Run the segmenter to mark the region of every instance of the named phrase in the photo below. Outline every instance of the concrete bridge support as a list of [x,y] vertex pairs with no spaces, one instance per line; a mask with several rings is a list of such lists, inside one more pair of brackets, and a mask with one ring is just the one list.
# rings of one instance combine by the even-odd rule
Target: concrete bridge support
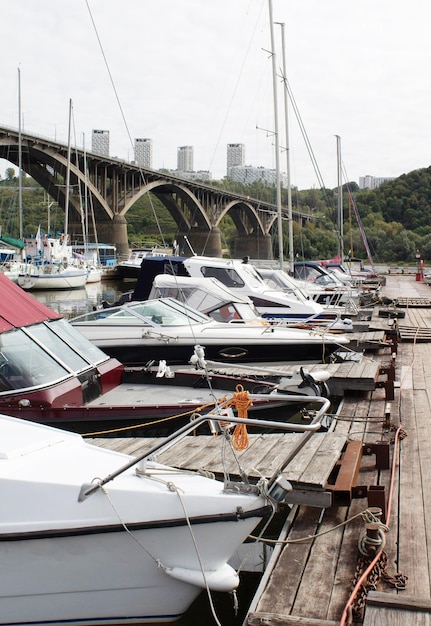
[[235,239],[235,243],[233,253],[233,258],[241,258],[248,256],[252,259],[272,260],[273,256],[271,236],[259,234],[259,235],[254,234],[248,235],[243,235],[239,236]]
[[193,254],[183,237],[186,236],[194,252],[199,255],[218,257],[222,257],[221,238],[221,233],[219,227],[213,227],[210,231],[199,229],[193,229],[188,233],[177,233],[176,238],[180,250],[180,254],[184,254],[186,256],[190,256]]
[[97,223],[97,232],[99,241],[105,243],[111,243],[116,245],[117,260],[120,261],[127,260],[129,254],[129,250],[127,228],[127,221],[125,217],[115,213],[113,220],[104,221],[98,220]]

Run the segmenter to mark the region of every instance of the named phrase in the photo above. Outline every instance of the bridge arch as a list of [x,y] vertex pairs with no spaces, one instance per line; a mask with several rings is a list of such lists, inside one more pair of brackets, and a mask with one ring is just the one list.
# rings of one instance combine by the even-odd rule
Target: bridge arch
[[[144,168],[122,160],[73,148],[71,156],[69,205],[80,218],[81,212],[81,201],[78,190],[86,187],[89,193],[98,228],[99,241],[116,244],[120,258],[128,255],[128,243],[126,215],[131,206],[147,192],[154,194],[169,211],[177,225],[178,237],[187,236],[197,253],[220,256],[221,252],[220,222],[227,213],[231,217],[238,233],[235,242],[234,255],[272,258],[270,230],[277,218],[275,205],[227,191],[196,181]],[[68,160],[68,146],[43,137],[21,133],[22,168],[34,178],[64,210],[66,204],[65,183]],[[17,129],[0,127],[0,157],[19,165],[19,133]],[[296,219],[310,219],[310,216],[297,213]]]
[[180,183],[174,183],[166,179],[161,179],[146,182],[133,196],[129,198],[120,212],[124,216],[134,203],[148,193],[153,193],[169,211],[178,227],[191,229],[194,224],[202,228],[211,229],[211,222],[209,217],[206,213],[204,207],[194,193],[184,185]]

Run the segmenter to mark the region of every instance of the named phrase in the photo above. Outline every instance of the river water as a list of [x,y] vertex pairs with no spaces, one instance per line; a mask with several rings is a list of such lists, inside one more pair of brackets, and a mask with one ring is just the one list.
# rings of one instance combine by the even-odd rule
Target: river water
[[134,289],[134,282],[114,281],[113,280],[87,284],[83,288],[68,290],[58,290],[36,291],[29,292],[34,297],[67,319],[83,314],[92,310],[104,301],[111,303],[115,302],[121,294]]

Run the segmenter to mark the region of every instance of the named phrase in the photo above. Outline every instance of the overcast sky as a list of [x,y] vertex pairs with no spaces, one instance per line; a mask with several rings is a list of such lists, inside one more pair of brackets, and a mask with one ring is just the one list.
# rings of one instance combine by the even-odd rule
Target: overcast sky
[[[21,0],[2,3],[0,83],[1,87],[0,126],[18,127],[18,67],[20,71],[23,130],[67,143],[69,99],[73,102],[73,142],[90,150],[92,129],[110,130],[110,155],[132,161],[134,137],[145,137],[153,139],[153,168],[177,168],[177,147],[190,144],[194,149],[194,170],[209,170],[216,180],[226,175],[226,145],[234,141],[246,144],[246,165],[275,167],[272,68],[268,0]],[[330,188],[337,186],[336,134],[340,136],[343,167],[349,180],[359,181],[360,176],[394,177],[430,165],[431,137],[430,118],[431,2],[422,0],[273,0],[273,21],[285,23],[287,78],[324,184]],[[289,106],[290,166],[293,185],[300,189],[320,186],[294,111]],[[278,79],[280,145],[285,146],[283,87]],[[281,26],[274,26],[277,68],[282,68]],[[286,171],[286,152],[281,155],[281,170]],[[1,175],[7,164],[0,162]]]

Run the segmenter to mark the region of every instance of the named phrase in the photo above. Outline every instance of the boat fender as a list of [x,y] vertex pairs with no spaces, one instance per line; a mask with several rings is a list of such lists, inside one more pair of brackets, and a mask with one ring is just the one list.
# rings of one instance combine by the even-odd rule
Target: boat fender
[[174,378],[175,377],[175,373],[171,371],[170,367],[166,365],[166,360],[160,360],[159,363],[158,370],[156,374],[156,377]]
[[165,573],[173,578],[200,588],[204,588],[208,587],[211,591],[228,592],[236,589],[239,583],[239,577],[233,568],[226,563],[218,569],[214,571],[206,571],[203,573],[199,570],[193,570],[179,567],[167,568],[164,569]]

